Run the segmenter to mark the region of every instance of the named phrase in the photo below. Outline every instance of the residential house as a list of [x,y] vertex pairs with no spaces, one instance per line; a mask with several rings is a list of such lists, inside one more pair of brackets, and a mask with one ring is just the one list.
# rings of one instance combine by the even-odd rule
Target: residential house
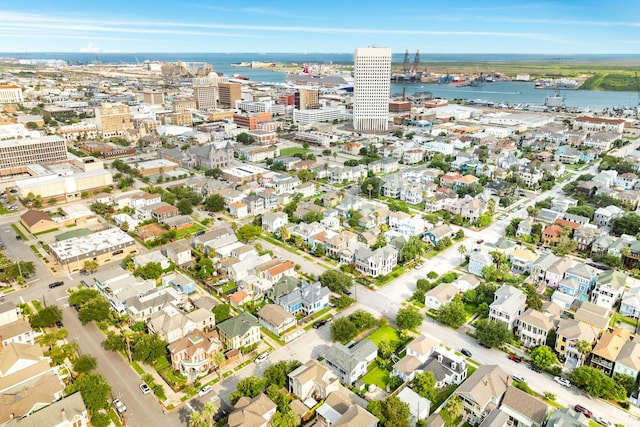
[[[498,425],[521,427],[543,427],[550,412],[549,405],[540,399],[525,392],[513,386],[509,386],[506,391],[500,404],[499,411],[506,415],[506,421]],[[546,424],[550,427],[560,425],[554,424],[552,425]]]
[[579,284],[579,292],[577,297],[583,301],[585,301],[588,293],[589,293],[595,284],[597,276],[600,271],[595,268],[583,263],[580,263],[572,267],[565,271],[565,278],[574,278]]
[[449,385],[462,383],[467,377],[467,364],[464,356],[458,355],[452,350],[448,349],[442,345],[434,347],[432,354],[428,360],[419,368],[418,372],[432,372],[436,381],[436,388],[440,389]]
[[479,198],[474,198],[462,204],[460,214],[464,220],[473,223],[477,222],[480,216],[486,211],[488,206],[486,202]]
[[378,423],[378,419],[366,410],[366,401],[361,401],[356,395],[345,388],[341,386],[340,390],[330,393],[322,405],[316,409],[316,418],[314,421],[316,427],[377,427]]
[[406,165],[410,165],[419,163],[423,161],[424,155],[424,150],[420,148],[413,148],[415,149],[410,149],[403,152],[402,159],[402,163]]
[[551,312],[542,312],[528,308],[517,320],[516,325],[516,332],[520,340],[526,348],[533,347],[546,344],[547,337],[550,330],[555,329],[555,325],[559,319],[555,318]]
[[580,295],[580,286],[578,282],[574,278],[568,277],[560,281],[557,291],[566,295],[570,296],[574,299]]
[[564,229],[560,226],[555,224],[546,227],[542,232],[541,240],[543,244],[550,245],[555,245],[561,241],[563,235]]
[[614,205],[609,205],[609,206],[596,209],[593,220],[594,224],[595,224],[601,227],[611,227],[613,223],[613,220],[623,215],[624,214],[624,210]]
[[560,258],[555,262],[548,268],[544,277],[545,283],[550,287],[554,288],[558,288],[560,283],[565,276],[566,271],[570,269],[574,264],[570,259],[566,258]]
[[460,292],[464,293],[468,290],[474,289],[480,285],[481,281],[476,276],[469,274],[465,274],[458,277],[458,279],[453,282],[456,288],[460,290]]
[[463,419],[473,425],[479,424],[490,413],[492,409],[498,406],[506,390],[509,383],[509,376],[498,365],[482,365],[456,389],[454,393],[459,396],[463,407]]
[[134,256],[132,260],[134,264],[135,268],[143,267],[150,263],[155,263],[160,265],[163,270],[170,268],[170,263],[168,258],[162,254],[160,250],[155,250],[148,252],[144,253]]
[[587,356],[579,351],[578,342],[585,341],[594,345],[599,334],[598,330],[589,324],[573,319],[560,319],[556,333],[555,352],[565,357],[565,367],[572,369],[579,366],[581,366]]
[[189,264],[192,260],[191,248],[186,241],[175,241],[164,247],[165,256],[176,266],[183,266]]
[[327,366],[347,385],[351,385],[365,374],[368,366],[375,358],[377,354],[377,347],[370,339],[365,339],[350,348],[338,343],[334,344],[325,352],[323,363]]
[[274,302],[280,306],[289,313],[294,314],[301,312],[307,315],[314,313],[328,306],[329,304],[329,296],[330,292],[327,287],[322,286],[320,282],[311,283],[307,282],[303,282],[292,290],[277,297]]
[[475,251],[470,255],[469,259],[469,263],[467,267],[469,273],[473,274],[477,276],[482,276],[482,272],[483,268],[494,264],[491,255],[479,251]]
[[607,376],[612,377],[614,372],[614,365],[625,343],[630,341],[631,336],[629,332],[621,328],[617,328],[612,331],[605,331],[594,348],[591,353],[590,364],[591,367],[601,370]]
[[494,293],[494,300],[489,307],[489,319],[496,321],[500,321],[506,323],[509,329],[512,330],[516,323],[518,317],[524,312],[526,305],[526,296],[520,289],[507,285],[503,285]]
[[354,233],[347,230],[344,230],[334,236],[327,239],[325,246],[326,254],[330,257],[335,258],[339,257],[341,252],[356,243],[358,238],[358,235]]
[[258,321],[254,316],[247,312],[242,313],[217,324],[220,340],[224,345],[226,349],[238,349],[242,347],[246,347],[258,343],[261,337],[260,330],[260,325]]
[[329,394],[335,391],[339,390],[340,384],[338,377],[326,366],[314,359],[311,359],[288,374],[289,382],[289,391],[295,396],[303,401],[312,398],[317,401],[325,400]]
[[534,187],[542,180],[543,176],[543,171],[540,169],[532,165],[525,166],[520,166],[518,173],[523,182],[526,187]]
[[143,294],[131,296],[126,302],[126,314],[135,322],[147,322],[152,314],[160,311],[163,307],[171,305],[176,306],[181,306],[187,302],[187,295],[183,293],[177,292],[174,288],[161,286],[150,290]]
[[591,252],[592,245],[604,232],[603,230],[597,227],[593,226],[581,226],[573,231],[573,235],[572,239],[577,243],[577,249],[588,253]]
[[296,326],[296,318],[291,314],[278,305],[274,304],[266,304],[258,311],[257,316],[261,325],[276,335],[279,336],[286,331]]
[[416,425],[418,420],[425,420],[429,415],[431,403],[429,400],[421,396],[410,388],[405,386],[397,395],[398,398],[409,406],[409,418],[412,425]]
[[636,319],[640,318],[640,286],[636,286],[624,291],[624,292],[619,310],[619,313],[624,316],[630,317]]
[[567,407],[554,410],[551,414],[550,418],[547,422],[547,426],[560,426],[583,427],[588,427],[590,424],[589,419],[581,412],[576,412],[573,408]]
[[577,200],[568,197],[560,196],[561,197],[554,198],[551,202],[550,209],[557,212],[566,212],[568,208],[577,207]]
[[20,316],[20,309],[12,302],[0,302],[0,325],[4,325],[19,320]]
[[[86,407],[82,398],[81,393],[77,392],[69,396],[65,397],[42,408],[29,413],[17,415],[16,411],[7,414],[10,418],[0,420],[0,422],[7,422],[2,426],[11,427],[86,427],[90,425],[90,418]],[[29,398],[26,396],[14,395],[11,399],[17,399],[22,400]],[[8,404],[1,405],[7,410],[11,410]],[[39,407],[44,402],[37,402]],[[33,391],[34,395],[38,391]],[[21,402],[23,407],[25,402]]]
[[637,380],[640,373],[640,343],[636,340],[628,340],[624,342],[622,349],[619,352],[615,362],[613,376],[620,374],[628,375]]
[[170,286],[182,293],[187,294],[191,294],[195,292],[195,284],[193,280],[189,277],[183,274],[178,272],[179,273],[171,273],[167,275],[162,277],[162,284],[166,286]]
[[633,173],[629,172],[627,173],[619,174],[616,179],[615,186],[627,190],[634,189],[636,185],[640,182],[637,175]]
[[437,310],[443,305],[449,303],[453,298],[453,297],[462,292],[452,283],[443,283],[428,291],[425,295],[425,306],[430,309]]
[[286,261],[284,262],[280,262],[276,265],[267,269],[264,273],[264,278],[272,283],[278,281],[281,277],[286,276],[290,276],[295,274],[295,265],[290,261]]
[[534,224],[533,220],[532,220],[528,218],[523,220],[518,224],[518,227],[516,233],[516,237],[520,237],[526,235],[531,235],[532,229],[533,224]]
[[463,176],[458,172],[448,172],[446,173],[440,177],[440,185],[444,187],[446,187],[453,188],[458,180]]
[[421,236],[424,232],[426,228],[426,223],[419,214],[412,216],[403,212],[400,211],[396,212],[391,212],[388,218],[388,222],[390,229],[408,237],[417,236]]
[[229,213],[232,217],[237,218],[243,218],[249,215],[249,209],[247,204],[239,201],[240,202],[236,202],[229,204],[228,209],[229,207]]
[[196,329],[186,335],[168,345],[168,349],[172,364],[174,370],[186,376],[189,381],[205,375],[214,367],[213,362],[213,355],[221,350],[221,345],[216,331],[206,332]]
[[374,277],[381,275],[386,275],[391,273],[393,268],[397,265],[398,257],[398,251],[393,247],[389,245],[373,250],[359,242],[343,251],[340,256],[340,261],[347,264],[354,263],[357,271],[361,273]]
[[437,342],[428,337],[424,335],[420,335],[413,340],[407,345],[406,350],[406,355],[416,357],[421,363],[425,363],[429,359],[433,353],[434,349],[437,345]]
[[200,309],[187,313],[174,306],[169,304],[150,315],[146,323],[148,329],[151,333],[155,333],[162,339],[169,343],[173,343],[197,329],[204,330],[212,330],[215,326],[215,316],[208,310]]
[[453,237],[454,231],[449,225],[443,224],[444,225],[437,226],[430,230],[425,233],[425,238],[429,241],[435,246],[440,242],[447,237]]
[[[150,213],[151,217],[161,222],[165,220],[179,215],[179,210],[174,205],[165,204],[164,205],[153,208]],[[154,204],[149,207],[155,206]]]
[[537,254],[530,250],[526,248],[517,248],[510,254],[509,259],[512,265],[511,271],[518,274],[523,274],[530,273],[532,263],[534,262],[539,258]]
[[26,344],[34,345],[36,336],[29,322],[25,320],[17,320],[15,321],[0,325],[0,349],[7,347],[9,343]]
[[591,256],[601,256],[607,254],[610,247],[616,241],[615,237],[609,235],[608,233],[604,232],[597,238],[592,242],[590,252]]
[[229,415],[227,423],[229,427],[266,427],[270,425],[272,420],[276,413],[277,406],[265,393],[261,393],[252,399],[246,396],[241,397],[236,403],[233,410]]
[[552,253],[549,252],[531,263],[530,273],[530,277],[535,283],[539,283],[545,280],[545,276],[549,268],[560,259]]
[[607,270],[597,277],[594,288],[591,295],[591,302],[599,306],[611,309],[621,298],[626,286],[627,275],[617,270]]
[[601,332],[607,329],[612,312],[608,309],[585,301],[581,303],[579,308],[575,311],[574,319],[581,321],[590,325],[597,329]]

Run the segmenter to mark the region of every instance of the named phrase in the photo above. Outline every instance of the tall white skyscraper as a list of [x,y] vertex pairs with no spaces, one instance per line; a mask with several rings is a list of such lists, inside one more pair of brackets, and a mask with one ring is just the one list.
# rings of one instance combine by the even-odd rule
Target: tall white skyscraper
[[388,127],[388,111],[390,92],[391,48],[368,47],[366,48],[357,48],[355,52],[354,102],[353,109],[353,126],[355,130],[372,131],[386,131]]

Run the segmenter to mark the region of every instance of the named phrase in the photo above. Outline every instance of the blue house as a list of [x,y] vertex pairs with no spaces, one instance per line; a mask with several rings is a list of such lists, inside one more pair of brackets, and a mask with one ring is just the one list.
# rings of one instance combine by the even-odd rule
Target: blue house
[[172,287],[178,291],[186,294],[190,294],[195,292],[195,284],[193,280],[186,276],[182,274],[178,273],[172,273],[162,278],[163,285]]
[[307,282],[302,282],[301,286],[286,294],[281,295],[275,302],[290,313],[294,314],[301,311],[306,315],[313,313],[329,305],[329,289],[323,286],[318,282],[311,284]]
[[594,286],[598,275],[598,270],[586,264],[577,264],[577,265],[569,269],[565,272],[565,278],[571,278],[577,281],[579,286],[577,295],[574,295],[582,301],[586,301],[588,297],[588,294]]
[[435,246],[442,240],[447,237],[453,236],[453,230],[449,225],[443,224],[432,229],[424,233],[424,238],[427,239]]

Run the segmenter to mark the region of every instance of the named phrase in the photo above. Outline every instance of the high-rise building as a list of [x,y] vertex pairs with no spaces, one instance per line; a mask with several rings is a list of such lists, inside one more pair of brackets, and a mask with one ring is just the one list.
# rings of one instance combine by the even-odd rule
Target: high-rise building
[[59,161],[63,161],[68,159],[65,141],[63,138],[57,135],[48,135],[50,136],[31,137],[7,140],[0,141],[0,168],[5,168],[21,166],[37,163],[49,163]]
[[357,48],[355,52],[354,94],[353,115],[353,126],[355,130],[372,131],[386,131],[388,127],[390,88],[391,48],[368,47],[366,48]]
[[143,89],[143,102],[147,104],[158,105],[162,105],[164,102],[164,95],[162,91],[150,89]]
[[103,106],[95,110],[95,114],[99,131],[101,132],[103,137],[110,137],[123,135],[125,131],[134,128],[131,115],[131,110],[128,105],[120,104],[103,104]]
[[319,108],[319,91],[316,89],[298,89],[295,95],[295,103],[296,107],[300,110],[315,109]]
[[241,83],[219,82],[218,85],[219,97],[219,101],[220,107],[227,108],[235,108],[236,102],[242,100]]
[[192,80],[194,95],[196,102],[196,108],[204,110],[217,108],[219,96],[218,93],[218,78],[217,74],[213,73],[206,77],[197,77]]

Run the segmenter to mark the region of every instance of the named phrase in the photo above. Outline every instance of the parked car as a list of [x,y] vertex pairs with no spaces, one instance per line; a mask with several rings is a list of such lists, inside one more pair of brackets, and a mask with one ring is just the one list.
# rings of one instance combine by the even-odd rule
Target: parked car
[[514,381],[523,382],[525,382],[525,378],[517,374],[512,374],[511,376]]
[[323,326],[327,323],[327,320],[321,320],[314,322],[313,327],[315,329],[317,329]]
[[587,418],[591,418],[593,415],[591,411],[586,408],[582,406],[577,404],[578,405],[575,405],[574,409],[576,412],[580,412],[584,414]]
[[463,347],[460,351],[460,353],[461,353],[467,357],[472,357],[472,353],[468,350],[464,348]]
[[541,373],[542,372],[541,368],[540,368],[536,366],[531,364],[530,366],[529,364],[529,369],[530,369],[535,372],[537,373]]
[[566,387],[570,387],[571,385],[570,381],[568,379],[557,376],[555,376],[554,379],[554,381]]
[[125,405],[120,401],[121,400],[117,398],[113,400],[113,404],[118,412],[120,413],[124,413],[126,410],[127,409]]
[[55,322],[55,325],[59,328],[63,328],[64,326],[62,321],[60,320],[59,320]]
[[478,343],[481,347],[485,348],[490,349],[493,348],[489,345],[481,341]]
[[511,360],[517,363],[519,363],[521,362],[521,358],[518,356],[514,354],[509,354],[507,357]]
[[152,391],[146,383],[141,383],[139,386],[140,389],[145,395],[150,393]]
[[485,243],[484,242],[484,240],[482,239],[478,239],[476,243],[479,244]]
[[58,287],[63,285],[65,283],[62,281],[57,281],[49,284],[49,288],[53,288]]
[[255,359],[255,363],[258,364],[259,364],[267,360],[269,356],[269,352],[265,352],[261,354]]
[[610,421],[603,417],[596,417],[595,420],[597,423],[606,427],[614,427],[614,424]]
[[212,388],[208,385],[205,385],[198,393],[199,397],[205,396],[206,394],[210,392]]
[[422,268],[423,266],[423,264],[418,264],[413,268],[416,270],[418,270]]

